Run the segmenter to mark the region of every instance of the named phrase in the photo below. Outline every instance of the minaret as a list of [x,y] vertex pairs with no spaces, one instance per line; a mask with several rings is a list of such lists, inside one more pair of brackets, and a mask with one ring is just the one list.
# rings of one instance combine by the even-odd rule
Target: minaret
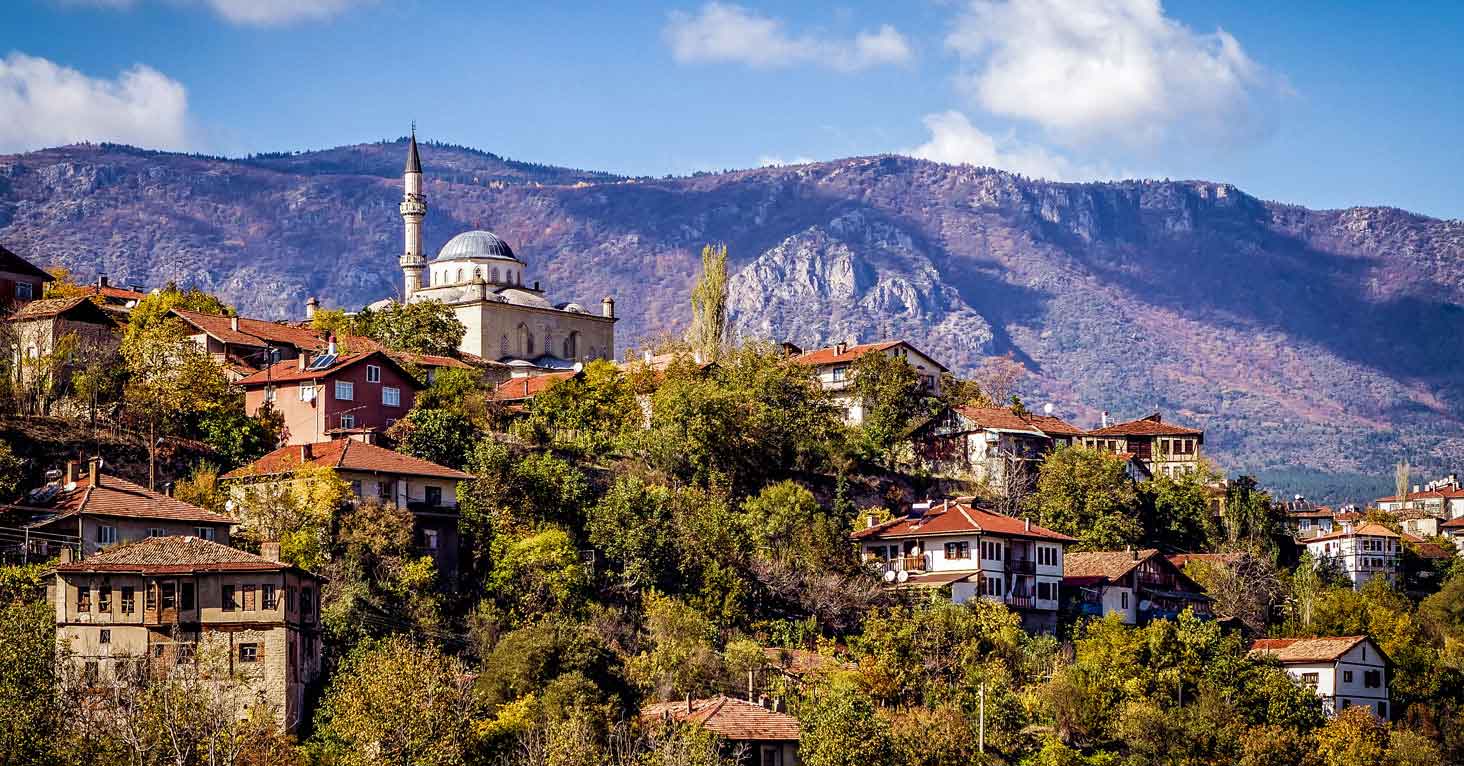
[[422,250],[421,226],[427,211],[426,198],[422,191],[422,173],[417,143],[413,126],[404,174],[404,195],[399,209],[404,222],[405,236],[404,253],[399,260],[404,276],[404,302],[409,301],[421,285],[421,274],[426,262]]

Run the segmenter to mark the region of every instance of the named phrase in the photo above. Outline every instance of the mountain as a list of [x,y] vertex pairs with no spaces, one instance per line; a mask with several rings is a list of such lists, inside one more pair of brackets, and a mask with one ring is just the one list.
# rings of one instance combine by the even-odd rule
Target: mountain
[[[633,178],[519,162],[463,147],[427,144],[422,150],[430,209],[425,229],[429,252],[465,228],[491,228],[510,241],[556,300],[618,299],[620,346],[685,326],[687,294],[705,242],[727,242],[733,259],[732,317],[739,332],[811,346],[843,339],[907,338],[960,372],[991,355],[1012,354],[1032,369],[1025,400],[1090,425],[1103,409],[1125,419],[1156,411],[1207,430],[1207,448],[1227,469],[1261,471],[1328,496],[1368,493],[1390,486],[1393,461],[1407,456],[1419,476],[1456,467],[1464,447],[1464,225],[1383,207],[1317,211],[1257,199],[1228,184],[1198,181],[1046,182],[995,170],[884,156],[664,179]],[[35,261],[149,286],[173,280],[215,291],[252,316],[299,317],[310,295],[351,308],[399,291],[401,140],[318,151],[225,159],[88,144],[0,158],[0,242]]]

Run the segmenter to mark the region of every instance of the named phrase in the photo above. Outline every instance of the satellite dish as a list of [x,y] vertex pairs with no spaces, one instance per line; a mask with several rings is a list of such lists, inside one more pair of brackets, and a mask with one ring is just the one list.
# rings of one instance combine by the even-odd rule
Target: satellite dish
[[1145,612],[1150,611],[1152,605],[1149,600],[1141,600],[1138,606],[1139,610]]
[[900,570],[897,575],[897,581],[900,583],[904,583],[908,581],[909,577],[909,572],[905,570]]
[[225,506],[224,505],[226,511],[232,513],[235,507],[235,501],[231,499],[226,501]]
[[1043,413],[1049,416],[1053,414],[1054,408],[1053,404],[1049,402],[1043,405]]
[[897,578],[896,572],[892,570],[888,570],[884,572],[883,577],[884,582],[890,583],[895,582]]

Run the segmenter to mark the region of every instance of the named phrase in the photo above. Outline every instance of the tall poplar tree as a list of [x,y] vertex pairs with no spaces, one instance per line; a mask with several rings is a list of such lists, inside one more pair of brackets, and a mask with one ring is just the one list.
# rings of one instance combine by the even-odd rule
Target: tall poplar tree
[[688,343],[702,361],[713,361],[719,357],[726,341],[727,325],[728,278],[727,269],[727,249],[725,244],[709,245],[704,246],[702,253],[702,275],[691,292],[692,320],[687,336]]

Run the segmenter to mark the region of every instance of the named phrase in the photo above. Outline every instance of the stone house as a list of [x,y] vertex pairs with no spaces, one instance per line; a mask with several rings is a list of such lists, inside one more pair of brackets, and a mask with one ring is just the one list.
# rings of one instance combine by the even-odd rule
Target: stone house
[[853,385],[853,365],[866,354],[880,353],[905,360],[914,370],[919,377],[922,393],[931,396],[939,396],[941,391],[941,377],[947,368],[906,341],[898,340],[887,340],[872,343],[851,345],[846,342],[804,353],[792,344],[785,344],[785,348],[794,354],[794,361],[813,368],[823,390],[833,392],[835,401],[845,410],[845,420],[856,426],[864,420],[864,405],[849,390]]
[[236,500],[253,488],[289,481],[291,472],[301,467],[329,468],[350,485],[354,501],[373,500],[412,512],[414,544],[422,554],[432,556],[439,572],[445,579],[456,579],[459,563],[458,511],[457,488],[459,482],[472,479],[470,474],[358,440],[349,438],[318,443],[283,447],[246,466],[233,470],[221,477]]
[[[279,560],[278,544],[265,544],[265,555],[255,555],[197,537],[151,537],[114,547],[81,561],[68,561],[64,554],[48,590],[55,609],[58,642],[70,650],[84,677],[99,682],[124,679],[140,670],[151,673],[200,672],[235,678],[235,704],[242,719],[256,704],[267,704],[284,730],[293,730],[305,716],[305,689],[320,673],[321,637],[318,606],[321,578]],[[191,660],[205,657],[224,666],[195,664]]]
[[120,342],[117,320],[84,295],[68,298],[44,298],[26,302],[7,318],[14,335],[12,341],[19,381],[28,384],[34,382],[37,376],[55,372],[54,385],[64,386],[70,379],[74,366],[51,369],[40,362],[57,350],[68,337],[74,338],[73,365],[90,360],[100,361],[115,355]]

